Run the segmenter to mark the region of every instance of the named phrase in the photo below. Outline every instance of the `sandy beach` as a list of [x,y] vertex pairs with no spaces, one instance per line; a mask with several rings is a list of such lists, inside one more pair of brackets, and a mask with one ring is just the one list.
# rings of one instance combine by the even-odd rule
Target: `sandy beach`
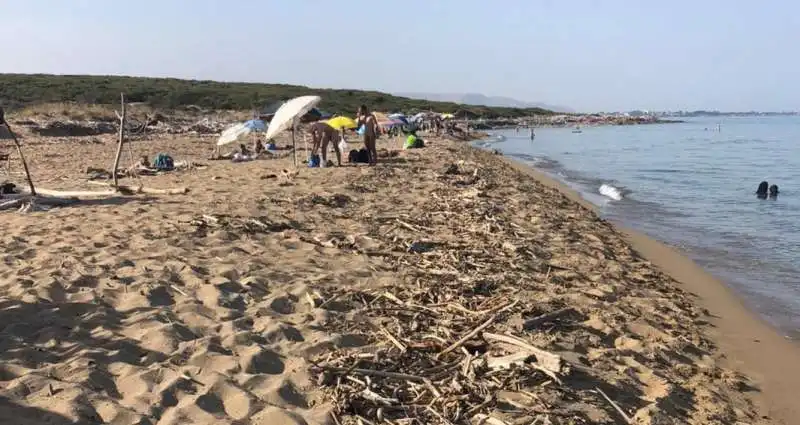
[[[210,161],[211,139],[157,136],[136,141],[122,163],[163,152],[196,167],[140,179],[152,188],[188,187],[189,194],[124,196],[29,213],[2,212],[3,268],[0,272],[0,424],[354,424],[358,423],[613,424],[790,424],[800,413],[793,403],[800,390],[798,349],[751,315],[725,287],[675,251],[638,234],[611,226],[566,189],[540,174],[461,141],[429,138],[426,148],[402,151],[400,139],[379,141],[380,165],[317,169],[294,168],[287,150],[271,159],[241,163]],[[109,168],[116,148],[113,135],[76,138],[25,137],[25,151],[35,183],[49,189],[100,190],[87,182],[87,167]],[[12,163],[12,181],[22,186],[18,163]]]

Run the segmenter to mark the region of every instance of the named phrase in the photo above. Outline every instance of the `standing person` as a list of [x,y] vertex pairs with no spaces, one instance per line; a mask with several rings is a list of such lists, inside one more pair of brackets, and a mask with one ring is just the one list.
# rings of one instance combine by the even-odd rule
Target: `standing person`
[[369,163],[371,167],[377,164],[377,155],[376,142],[379,130],[379,127],[377,119],[368,109],[366,105],[361,105],[357,114],[357,124],[360,129],[363,125],[364,130],[363,135],[365,148],[369,154]]
[[336,139],[339,134],[337,130],[326,123],[322,122],[316,122],[311,126],[312,144],[312,155],[316,155],[320,148],[321,150],[321,157],[320,166],[324,168],[327,164],[328,143],[332,143],[337,159],[337,165],[342,166],[340,147],[336,141]]

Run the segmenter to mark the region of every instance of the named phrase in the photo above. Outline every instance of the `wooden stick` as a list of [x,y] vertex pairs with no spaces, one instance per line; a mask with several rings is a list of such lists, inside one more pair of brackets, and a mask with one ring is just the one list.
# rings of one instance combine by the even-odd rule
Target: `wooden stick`
[[495,314],[471,331],[454,343],[436,355],[437,359],[438,358],[456,349],[465,343],[465,342],[474,337],[483,330],[489,326],[498,318],[499,314]]
[[115,158],[113,164],[112,171],[112,175],[114,187],[118,187],[118,169],[123,147],[125,133],[124,126],[125,128],[126,110],[125,101],[124,97],[124,93],[120,93],[121,105],[121,114],[117,113],[118,118],[119,116],[120,123],[117,148]]
[[69,198],[77,198],[81,197],[96,198],[106,198],[120,195],[119,192],[111,190],[107,191],[64,191],[45,189],[40,188],[38,191],[38,195],[43,195],[46,197]]
[[324,369],[332,372],[345,373],[354,373],[369,376],[375,376],[398,379],[414,382],[425,382],[425,378],[419,376],[399,373],[387,372],[378,370],[354,368],[347,368],[324,366],[320,366]]
[[[117,193],[128,194],[169,194],[167,195],[184,194],[190,190],[186,187],[176,188],[160,189],[141,186],[123,185],[116,185]],[[87,184],[102,186],[113,186],[113,183],[98,181],[88,181]]]
[[557,318],[568,313],[572,313],[576,311],[573,307],[567,307],[555,311],[543,314],[525,321],[523,324],[523,329],[528,330],[532,329],[536,327],[541,324]]
[[15,134],[8,123],[4,120],[4,116],[0,121],[0,125],[5,125],[5,126],[12,138],[12,139],[16,146],[26,177],[29,188],[32,195],[36,195],[36,190],[30,174],[28,166],[23,153],[21,145],[18,140]]
[[632,424],[633,420],[624,412],[620,406],[616,403],[604,392],[598,387],[596,387],[595,390],[615,409],[628,424]]
[[561,373],[561,357],[557,355],[538,348],[518,338],[508,335],[503,335],[488,333],[483,334],[484,339],[510,344],[527,350],[535,356],[539,365],[546,369],[555,373]]
[[28,198],[16,198],[18,199],[7,200],[1,203],[0,204],[0,210],[2,210],[16,208],[23,204]]
[[295,132],[296,134],[296,121],[297,120],[293,119],[292,126],[292,135],[293,155],[293,159],[295,168],[299,167],[298,166],[297,158],[296,141]]

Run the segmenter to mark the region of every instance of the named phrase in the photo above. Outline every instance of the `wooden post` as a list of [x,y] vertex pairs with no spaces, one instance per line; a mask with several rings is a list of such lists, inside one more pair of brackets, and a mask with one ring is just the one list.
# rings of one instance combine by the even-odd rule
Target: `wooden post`
[[293,155],[293,159],[295,168],[299,167],[298,166],[297,158],[296,145],[296,119],[293,119],[292,124],[292,135]]
[[12,138],[12,139],[16,146],[24,170],[31,194],[32,196],[36,196],[35,188],[30,174],[29,169],[22,150],[21,145],[18,140],[15,134],[8,123],[5,120],[4,114],[4,110],[0,107],[0,125],[4,125],[8,131]]
[[118,186],[118,169],[123,147],[125,132],[126,108],[124,94],[122,92],[120,96],[121,102],[121,113],[115,111],[120,121],[118,145],[112,169],[113,184],[116,189]]

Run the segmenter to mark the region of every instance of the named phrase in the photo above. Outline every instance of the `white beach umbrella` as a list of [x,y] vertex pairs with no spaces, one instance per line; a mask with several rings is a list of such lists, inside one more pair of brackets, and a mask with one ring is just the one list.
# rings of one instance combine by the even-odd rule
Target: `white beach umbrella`
[[[265,136],[265,140],[270,140],[282,131],[294,126],[296,119],[306,114],[321,101],[321,97],[317,96],[302,96],[290,100],[285,103],[277,110],[270,123]],[[297,167],[296,144],[295,133],[292,131],[292,138],[294,163]]]
[[242,139],[254,133],[266,131],[266,123],[261,120],[251,120],[246,122],[237,124],[228,128],[223,131],[218,139],[217,144],[219,147]]
[[285,103],[277,110],[268,127],[265,137],[268,140],[274,137],[279,133],[293,126],[295,119],[304,115],[317,105],[321,101],[321,97],[317,96],[302,96],[290,100]]

